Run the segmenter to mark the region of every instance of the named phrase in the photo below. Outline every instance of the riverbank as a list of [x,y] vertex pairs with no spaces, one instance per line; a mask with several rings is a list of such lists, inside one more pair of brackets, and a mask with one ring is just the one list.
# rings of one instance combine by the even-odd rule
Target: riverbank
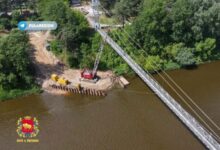
[[117,76],[111,71],[98,71],[96,75],[100,78],[99,79],[96,83],[92,83],[83,81],[81,81],[81,71],[83,70],[77,69],[72,69],[67,66],[57,57],[50,51],[47,50],[45,46],[47,41],[47,40],[51,38],[51,36],[49,32],[36,32],[32,33],[29,33],[30,43],[32,46],[32,50],[29,54],[34,65],[35,69],[37,73],[36,76],[37,82],[42,88],[44,90],[49,93],[54,94],[65,94],[65,92],[57,90],[55,90],[50,87],[50,83],[53,82],[50,78],[52,74],[56,74],[60,77],[62,77],[66,79],[75,85],[80,84],[82,87],[97,90],[101,90],[106,91],[111,89],[116,83],[117,85]]
[[[14,149],[21,150],[30,148],[32,146],[33,150],[46,149],[63,149],[65,144],[65,150],[79,149],[100,150],[105,149],[107,144],[109,149],[131,150],[132,149],[138,150],[149,149],[155,150],[170,149],[187,150],[185,149],[205,150],[205,148],[165,106],[143,82],[140,78],[134,78],[130,79],[131,85],[126,90],[116,89],[112,90],[106,97],[102,97],[82,96],[70,94],[66,96],[56,96],[45,93],[38,95],[32,95],[1,103],[0,108],[0,132],[1,138],[0,143],[2,149]],[[185,70],[179,70],[166,72],[178,83],[213,120],[220,125],[220,103],[219,99],[220,95],[220,80],[219,76],[220,72],[219,67],[220,61],[199,66],[197,69],[191,71]],[[15,122],[21,117],[28,114],[38,118],[42,130],[38,137],[40,140],[36,147],[28,144],[18,144],[14,142],[18,135],[15,132]],[[158,82],[165,84],[157,75]],[[171,94],[172,90],[168,89]],[[181,105],[185,106],[182,101]]]
[[0,90],[0,102],[3,101],[4,101],[17,98],[18,97],[25,96],[33,94],[38,94],[42,92],[41,88],[37,86],[35,86],[29,89],[15,89],[7,91],[5,90]]

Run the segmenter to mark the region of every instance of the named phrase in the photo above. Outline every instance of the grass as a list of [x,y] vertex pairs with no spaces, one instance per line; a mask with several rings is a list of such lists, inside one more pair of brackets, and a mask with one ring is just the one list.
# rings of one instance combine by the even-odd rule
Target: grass
[[4,31],[0,29],[0,38],[3,37],[8,36],[10,34],[6,31]]
[[102,24],[115,25],[116,21],[117,22],[115,18],[111,17],[108,17],[104,15],[101,15],[100,18],[100,23]]
[[9,34],[6,34],[0,33],[0,37],[5,37]]
[[25,96],[38,93],[42,92],[42,90],[37,86],[33,86],[33,87],[29,89],[24,89],[26,90],[22,89],[15,89],[8,91],[0,89],[0,101],[3,101],[13,99],[21,96]]

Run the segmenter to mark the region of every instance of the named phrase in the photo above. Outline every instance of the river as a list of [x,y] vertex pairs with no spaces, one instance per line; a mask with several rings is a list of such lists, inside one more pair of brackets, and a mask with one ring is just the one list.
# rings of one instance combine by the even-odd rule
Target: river
[[[42,150],[52,149],[55,150],[177,150],[187,150],[185,149],[199,150],[206,149],[176,117],[139,78],[135,77],[130,79],[131,85],[126,89],[115,89],[109,92],[108,96],[104,97],[91,97],[78,95],[56,96],[45,93],[38,95],[33,95],[3,102],[0,103],[0,150],[23,150],[25,149]],[[177,70],[168,72],[174,79],[217,124],[220,125],[220,69],[218,69],[220,65],[220,61],[199,66],[196,70]],[[16,132],[16,123],[19,118],[28,115],[38,117],[40,132],[38,136],[40,143],[16,143],[16,139],[19,138]],[[164,85],[164,83],[156,76],[159,82]],[[214,130],[220,135],[218,130]],[[186,106],[181,102],[184,107]]]

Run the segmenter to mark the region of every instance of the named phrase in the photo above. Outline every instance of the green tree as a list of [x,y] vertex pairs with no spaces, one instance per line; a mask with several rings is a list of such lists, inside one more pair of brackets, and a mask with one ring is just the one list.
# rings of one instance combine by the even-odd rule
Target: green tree
[[193,51],[192,49],[188,48],[184,47],[186,48],[181,49],[178,53],[175,59],[176,59],[176,60],[181,66],[185,66],[194,65],[196,61],[195,62],[195,58],[194,55],[192,51]]
[[114,12],[117,18],[118,18],[124,25],[126,20],[132,17],[137,16],[142,0],[121,0],[117,2],[116,2],[115,6],[114,10],[115,8]]
[[11,24],[12,27],[17,27],[17,25],[21,18],[20,13],[17,11],[13,11],[11,17],[12,15]]
[[0,3],[0,12],[2,12],[7,15],[7,14],[11,9],[11,1],[7,0],[1,0]]
[[184,48],[185,47],[184,43],[177,43],[179,44],[174,44],[168,45],[164,48],[165,52],[165,55],[167,55],[167,58],[172,59],[174,59],[176,57],[180,50]]
[[[164,63],[167,63],[168,69],[171,66],[175,66],[177,69],[177,64],[182,66],[197,63],[201,63],[202,61],[206,61],[216,57],[212,56],[218,56],[219,51],[217,51],[220,47],[220,19],[220,5],[219,1],[215,0],[205,1],[207,0],[145,0],[141,11],[137,17],[131,25],[126,27],[125,29],[137,43],[139,45],[143,48],[148,55],[158,55],[161,59],[165,60]],[[134,49],[133,51],[134,55],[137,50]],[[121,41],[125,40],[121,36]],[[125,48],[129,49],[130,45]]]
[[144,67],[146,70],[154,72],[156,70],[161,70],[163,65],[163,62],[159,56],[148,56],[146,59],[145,66]]
[[105,9],[110,10],[112,9],[110,8],[113,8],[117,0],[100,0],[101,4]]
[[27,88],[31,86],[33,82],[30,61],[28,57],[29,44],[28,43],[28,37],[26,33],[15,30],[11,32],[9,36],[0,39],[0,85],[2,89],[8,90],[18,88]]
[[167,1],[161,0],[150,0],[146,2],[145,1],[142,12],[140,14],[134,22],[132,26],[131,25],[131,30],[128,30],[133,38],[137,41],[139,45],[140,45],[145,49],[148,54],[153,55],[160,55],[163,50],[164,46],[168,44],[170,42],[170,38],[169,36],[171,33],[171,25],[172,25],[169,17],[167,17],[168,13],[166,9],[167,5]]
[[202,60],[206,61],[207,60],[211,57],[213,53],[215,48],[216,48],[216,40],[211,38],[207,38],[205,41],[201,41],[195,44],[195,49],[197,53],[197,55],[199,55],[202,59]]
[[203,40],[208,37],[215,37],[213,38],[219,37],[220,33],[219,31],[220,26],[218,22],[220,22],[219,17],[220,8],[220,4],[215,1],[217,0],[208,0],[210,1],[202,0],[193,0],[195,1],[187,0],[177,0],[173,5],[170,16],[173,22],[172,29],[173,33],[171,35],[174,41],[179,42],[183,42],[188,46],[193,46],[195,42]]
[[10,30],[11,28],[10,19],[7,17],[3,17],[1,18],[0,19],[0,25],[1,25],[3,29]]
[[63,27],[64,27],[67,22],[67,6],[60,0],[55,1],[49,0],[40,0],[38,5],[38,9],[42,18],[45,20],[49,20],[56,21],[58,25],[58,29],[55,31],[54,32],[55,34],[59,33],[62,28]]

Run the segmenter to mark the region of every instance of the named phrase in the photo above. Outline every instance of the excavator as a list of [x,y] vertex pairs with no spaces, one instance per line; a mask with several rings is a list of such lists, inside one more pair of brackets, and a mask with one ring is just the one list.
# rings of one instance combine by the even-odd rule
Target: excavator
[[88,68],[83,69],[83,71],[81,73],[81,81],[96,82],[98,81],[97,72],[98,67],[100,60],[104,47],[104,42],[102,42],[100,46],[99,50],[96,56],[96,61],[95,59],[93,70],[89,70]]

